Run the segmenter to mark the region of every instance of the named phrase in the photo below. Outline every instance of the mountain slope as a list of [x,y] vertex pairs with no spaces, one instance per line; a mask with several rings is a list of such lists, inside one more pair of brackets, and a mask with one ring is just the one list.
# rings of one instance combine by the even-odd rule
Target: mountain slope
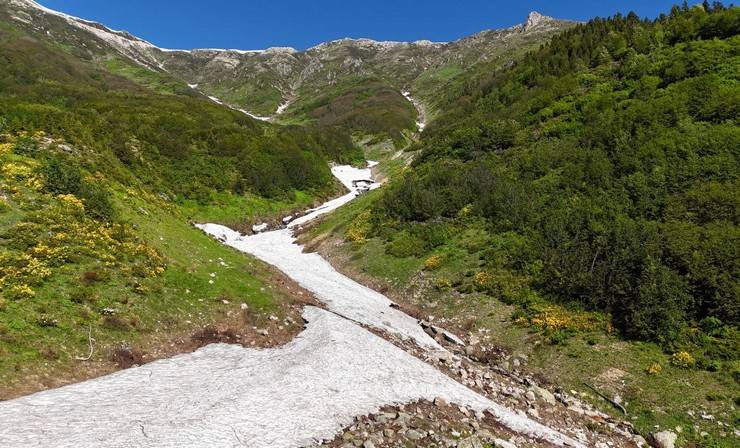
[[444,100],[446,110],[430,123],[419,144],[410,149],[420,151],[415,163],[385,189],[370,194],[310,232],[309,237],[345,271],[366,283],[393,291],[393,297],[438,319],[450,319],[478,338],[512,353],[525,353],[537,372],[585,394],[593,393],[588,384],[619,400],[641,429],[682,427],[685,439],[702,446],[736,446],[736,434],[720,428],[737,421],[736,396],[740,358],[740,298],[738,261],[740,110],[740,8],[719,7],[676,8],[656,21],[641,20],[634,14],[590,21],[555,36],[549,44],[527,55],[509,69],[477,73]]
[[[398,139],[400,128],[414,129],[416,111],[401,95],[401,90],[411,90],[422,99],[431,100],[450,78],[482,63],[501,65],[510,62],[525,50],[537,47],[558,31],[572,26],[573,22],[558,20],[532,13],[525,24],[502,30],[489,30],[451,43],[415,42],[380,42],[367,39],[345,39],[324,43],[303,51],[287,48],[273,48],[255,51],[210,49],[194,50],[173,50],[161,49],[126,32],[110,30],[102,25],[51,11],[30,0],[11,0],[8,7],[10,17],[34,32],[45,33],[57,42],[62,42],[91,59],[105,59],[117,56],[123,56],[147,68],[168,74],[211,96],[218,98],[257,117],[265,118],[286,115],[285,121],[314,121],[372,133],[385,132]],[[346,103],[351,103],[354,114],[346,115]],[[389,110],[380,111],[378,105],[387,105]]]
[[[266,345],[299,329],[297,314],[292,325],[275,323],[270,338],[261,338],[250,328],[270,326],[267,315],[288,316],[297,295],[284,294],[292,285],[275,281],[275,274],[261,264],[227,249],[190,226],[189,219],[215,220],[236,225],[309,207],[317,200],[334,194],[338,187],[330,173],[329,161],[361,161],[361,154],[348,135],[329,129],[279,126],[257,120],[214,103],[167,74],[147,70],[122,57],[109,59],[105,46],[86,54],[43,33],[33,32],[0,14],[0,399],[107,372],[115,368],[198,347],[190,336],[213,324],[229,325],[232,339],[239,333]],[[70,39],[85,37],[59,17],[48,18]],[[204,333],[201,339],[217,338],[223,329]]]

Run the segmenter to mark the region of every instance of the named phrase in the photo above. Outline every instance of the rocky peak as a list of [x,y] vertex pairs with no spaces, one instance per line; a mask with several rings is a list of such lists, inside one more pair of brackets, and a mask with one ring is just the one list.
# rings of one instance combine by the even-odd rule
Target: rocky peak
[[536,11],[533,11],[529,13],[526,23],[524,25],[524,29],[527,30],[534,28],[541,24],[554,20],[554,19],[548,16],[545,16]]

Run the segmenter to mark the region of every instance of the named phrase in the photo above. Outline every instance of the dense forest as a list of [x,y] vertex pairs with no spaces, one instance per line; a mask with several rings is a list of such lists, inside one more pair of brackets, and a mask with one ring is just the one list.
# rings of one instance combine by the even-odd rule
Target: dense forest
[[369,215],[370,234],[386,239],[386,251],[399,257],[424,254],[475,223],[484,222],[488,242],[467,250],[483,253],[483,273],[476,274],[475,287],[526,308],[537,302],[554,302],[610,313],[612,324],[626,337],[659,342],[667,347],[706,342],[707,359],[737,359],[740,316],[740,230],[738,226],[740,203],[740,126],[740,8],[705,3],[703,7],[675,7],[655,20],[644,20],[633,14],[593,20],[564,32],[511,67],[479,75],[447,94],[446,112],[430,125],[415,150],[421,151],[413,169],[393,183]]

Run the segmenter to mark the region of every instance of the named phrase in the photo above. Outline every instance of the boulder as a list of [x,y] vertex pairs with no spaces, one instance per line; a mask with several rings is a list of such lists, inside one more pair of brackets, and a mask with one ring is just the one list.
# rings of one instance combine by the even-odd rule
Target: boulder
[[542,388],[538,386],[533,386],[531,390],[533,391],[536,396],[549,405],[553,406],[557,404],[557,400],[553,393],[552,393],[546,389]]
[[661,432],[651,433],[650,436],[650,443],[652,447],[659,448],[675,448],[675,443],[677,439],[677,435],[670,431],[659,431]]
[[258,233],[263,232],[268,229],[268,225],[267,223],[263,223],[258,225],[253,225],[252,228],[253,233]]

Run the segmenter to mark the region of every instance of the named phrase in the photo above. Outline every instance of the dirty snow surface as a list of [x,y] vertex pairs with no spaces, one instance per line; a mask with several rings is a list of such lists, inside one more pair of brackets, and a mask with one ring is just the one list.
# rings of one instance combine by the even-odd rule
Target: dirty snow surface
[[[492,412],[500,422],[512,430],[561,445],[581,446],[559,433],[507,409],[470,390],[433,367],[357,324],[361,323],[412,340],[431,351],[441,349],[412,318],[391,307],[389,299],[341,275],[316,254],[304,254],[288,228],[245,237],[222,226],[205,225],[201,228],[228,244],[275,265],[312,292],[327,305],[328,311],[313,307],[303,309],[307,328],[289,344],[275,349],[250,349],[235,345],[213,344],[189,354],[180,355],[92,380],[0,403],[0,447],[223,447],[246,446],[256,448],[300,447],[333,437],[343,427],[352,423],[354,416],[375,412],[382,406],[440,397],[452,403]],[[349,189],[354,179],[369,179],[369,171],[337,166],[332,171]],[[353,199],[354,191],[306,214],[302,223]]]

